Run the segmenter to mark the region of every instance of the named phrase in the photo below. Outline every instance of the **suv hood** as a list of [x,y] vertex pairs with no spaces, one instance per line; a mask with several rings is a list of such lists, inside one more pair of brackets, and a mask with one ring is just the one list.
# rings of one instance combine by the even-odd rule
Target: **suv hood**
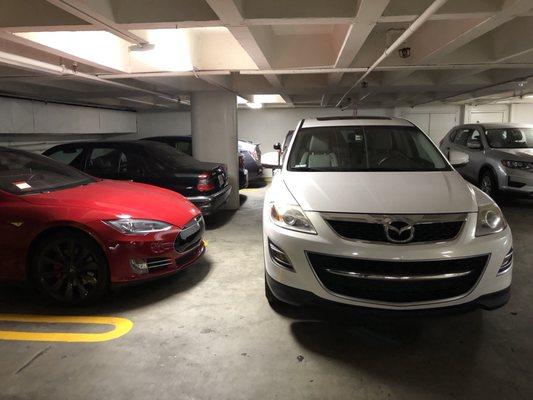
[[511,156],[513,161],[533,162],[533,148],[518,148],[516,149],[492,149],[493,152],[503,159],[505,159]]
[[86,209],[88,219],[112,219],[120,215],[128,215],[133,218],[152,219],[170,223],[181,228],[200,212],[182,196],[174,192],[149,185],[120,181],[103,180],[86,185],[44,193],[30,194],[23,196],[24,200],[32,204],[43,206],[60,207],[65,210],[72,209]]
[[435,172],[288,172],[283,173],[283,178],[289,190],[301,207],[307,211],[358,213],[375,214],[417,214],[440,213],[476,212],[478,208],[474,191],[470,187],[456,171]]

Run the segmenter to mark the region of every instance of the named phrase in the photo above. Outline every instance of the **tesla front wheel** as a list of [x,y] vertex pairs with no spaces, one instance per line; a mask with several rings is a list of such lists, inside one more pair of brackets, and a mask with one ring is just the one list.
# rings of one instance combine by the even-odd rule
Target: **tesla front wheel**
[[91,303],[101,298],[107,293],[109,286],[109,278],[107,262],[106,258],[99,246],[91,239],[84,234],[70,231],[55,233],[38,244],[32,260],[32,269],[37,287],[45,295],[62,303],[74,305]]

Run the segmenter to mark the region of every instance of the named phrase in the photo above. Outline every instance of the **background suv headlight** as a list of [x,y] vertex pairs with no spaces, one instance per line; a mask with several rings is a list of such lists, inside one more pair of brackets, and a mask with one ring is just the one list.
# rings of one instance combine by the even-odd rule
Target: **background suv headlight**
[[135,235],[145,235],[150,233],[154,233],[166,231],[171,229],[171,225],[160,221],[151,220],[137,219],[124,218],[122,219],[102,221],[107,225],[120,232],[124,234]]
[[311,223],[305,215],[302,209],[298,205],[294,205],[277,202],[272,202],[270,205],[270,215],[273,223],[283,228],[305,233],[316,234],[316,231]]
[[529,162],[518,161],[506,160],[502,160],[501,163],[506,167],[512,169],[519,169],[524,170],[533,171],[533,163]]
[[477,218],[476,233],[476,237],[483,236],[500,232],[506,228],[507,224],[503,215],[499,207],[495,204],[490,204],[486,205],[479,206]]

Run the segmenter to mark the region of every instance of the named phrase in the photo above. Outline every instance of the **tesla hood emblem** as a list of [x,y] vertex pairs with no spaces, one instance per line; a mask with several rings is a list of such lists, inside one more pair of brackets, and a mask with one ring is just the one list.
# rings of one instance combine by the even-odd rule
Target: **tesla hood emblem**
[[10,224],[18,228],[22,226],[25,223],[22,221],[11,221]]
[[408,222],[401,220],[386,220],[383,224],[386,236],[389,241],[393,243],[401,243],[399,244],[407,243],[412,241],[414,237],[415,229],[413,225]]

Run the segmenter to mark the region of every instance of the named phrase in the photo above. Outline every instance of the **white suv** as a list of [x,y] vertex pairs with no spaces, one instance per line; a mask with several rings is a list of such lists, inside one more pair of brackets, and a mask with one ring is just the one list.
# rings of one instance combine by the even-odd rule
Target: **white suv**
[[[512,235],[501,211],[492,199],[462,179],[428,137],[408,121],[383,117],[337,118],[303,119],[299,124],[284,155],[281,168],[275,175],[265,198],[263,218],[264,253],[266,273],[266,295],[270,302],[281,301],[293,304],[313,303],[319,300],[373,308],[401,310],[430,309],[466,305],[492,309],[504,305],[509,299],[513,262]],[[451,151],[450,158],[453,165],[465,164],[469,160],[465,154]]]

